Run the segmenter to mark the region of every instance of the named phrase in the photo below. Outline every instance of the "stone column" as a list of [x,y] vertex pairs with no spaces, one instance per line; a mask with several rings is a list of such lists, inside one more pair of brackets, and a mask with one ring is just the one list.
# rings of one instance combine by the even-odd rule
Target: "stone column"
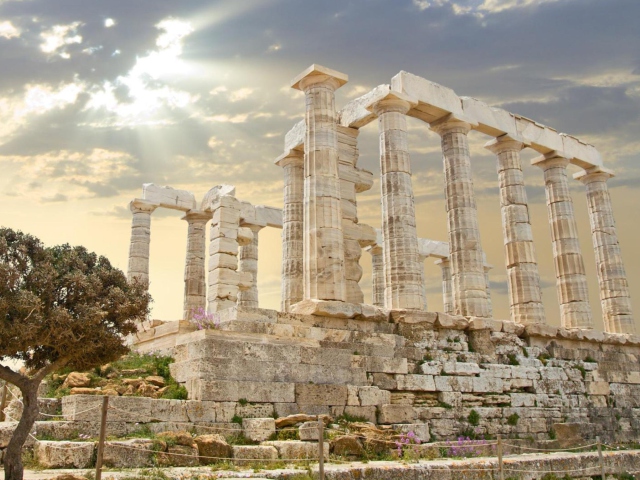
[[424,310],[427,303],[423,288],[423,265],[419,256],[411,173],[410,156],[408,150],[406,114],[413,104],[406,96],[398,93],[389,93],[386,97],[374,103],[371,108],[378,117],[380,141],[380,156],[382,203],[382,227],[385,285],[385,309]]
[[524,143],[505,135],[487,143],[485,147],[497,155],[497,169],[499,177],[500,197],[505,255],[510,303],[510,316],[512,321],[522,324],[545,323],[545,315],[542,300],[538,267],[536,259],[526,193],[520,157],[520,152],[524,147]]
[[493,266],[485,261],[484,268],[485,284],[486,282],[487,287],[486,287],[488,306],[490,317],[493,318],[492,300],[491,297],[490,284],[489,273]]
[[532,160],[533,164],[543,169],[550,227],[553,246],[557,292],[560,306],[561,320],[562,327],[566,328],[593,329],[592,315],[588,299],[587,282],[583,259],[580,248],[574,210],[567,179],[567,167],[569,160],[552,152]]
[[240,247],[238,257],[239,261],[238,268],[239,271],[251,274],[253,279],[251,287],[246,290],[240,290],[238,294],[238,305],[246,307],[259,308],[257,280],[258,268],[258,235],[263,226],[259,225],[243,225],[250,229],[253,234],[253,238],[249,244]]
[[149,264],[151,214],[159,205],[140,199],[136,199],[131,202],[129,206],[133,215],[131,233],[128,267],[128,281],[131,282],[135,279],[147,285],[149,284]]
[[346,297],[345,280],[344,242],[342,228],[342,216],[338,162],[337,126],[335,104],[335,90],[347,82],[348,77],[341,73],[316,65],[312,65],[294,80],[292,87],[304,91],[306,99],[306,127],[304,177],[304,228],[303,232],[304,246],[303,279],[305,299],[344,301]]
[[184,278],[185,285],[183,318],[188,321],[194,312],[199,309],[206,310],[206,290],[205,267],[206,241],[206,224],[211,218],[211,214],[203,212],[189,211],[182,219],[188,221],[188,230],[187,249]]
[[304,163],[304,153],[293,150],[277,159],[275,163],[284,169],[284,196],[282,242],[282,269],[281,292],[281,310],[285,312],[289,311],[290,306],[302,300],[304,291],[303,286],[303,235]]
[[483,254],[481,246],[477,210],[473,186],[467,135],[472,126],[468,123],[450,115],[431,124],[431,128],[440,135],[444,159],[445,195],[448,223],[452,285],[453,313],[464,316],[489,317],[490,313],[484,269]]
[[606,182],[614,174],[598,167],[595,171],[581,172],[574,176],[582,182],[586,187],[593,244],[596,258],[597,271],[605,332],[625,334],[636,334],[636,329],[633,317],[628,285],[613,214],[611,201]]
[[367,248],[372,258],[372,302],[374,306],[384,307],[384,269],[383,265],[384,261],[383,256],[383,248],[379,245],[374,245]]
[[451,266],[449,258],[441,258],[434,263],[439,266],[440,266],[442,273],[443,306],[443,312],[449,314],[453,314],[452,282],[451,271]]

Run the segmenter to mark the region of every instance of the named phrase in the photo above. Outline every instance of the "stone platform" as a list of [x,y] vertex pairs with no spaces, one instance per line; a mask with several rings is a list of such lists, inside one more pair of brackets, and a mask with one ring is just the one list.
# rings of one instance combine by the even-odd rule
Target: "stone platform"
[[228,412],[223,419],[246,408],[248,416],[281,416],[297,413],[359,416],[379,424],[408,426],[426,433],[422,436],[440,440],[455,438],[461,434],[520,436],[541,440],[565,434],[588,438],[599,434],[604,441],[637,441],[640,435],[640,337],[563,329],[542,325],[524,326],[505,321],[459,317],[441,313],[414,314],[394,312],[381,320],[357,320],[285,313],[261,309],[236,307],[220,312],[219,329],[195,331],[184,322],[169,322],[139,334],[136,346],[140,351],[171,350],[176,362],[170,366],[174,377],[188,388],[190,399],[201,404],[202,408]]

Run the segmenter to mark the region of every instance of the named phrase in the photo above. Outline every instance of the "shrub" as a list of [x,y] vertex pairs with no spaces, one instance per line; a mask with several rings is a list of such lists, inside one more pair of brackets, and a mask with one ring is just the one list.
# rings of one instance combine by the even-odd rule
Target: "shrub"
[[516,426],[519,420],[519,415],[516,413],[514,413],[508,417],[507,420],[507,424],[511,426]]
[[479,425],[480,417],[479,413],[475,410],[471,410],[467,418],[469,424],[473,426],[477,426]]
[[512,353],[507,354],[509,365],[516,366],[520,365],[520,363],[518,360],[516,355]]

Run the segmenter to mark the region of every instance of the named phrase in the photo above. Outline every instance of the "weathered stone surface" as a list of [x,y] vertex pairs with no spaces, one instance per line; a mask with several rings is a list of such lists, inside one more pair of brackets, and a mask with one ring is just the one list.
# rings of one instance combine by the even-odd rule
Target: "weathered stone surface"
[[278,452],[276,448],[270,445],[250,446],[233,445],[232,448],[233,452],[233,456],[236,461],[240,460],[244,460],[247,462],[237,462],[241,465],[244,463],[249,463],[264,460],[276,460],[278,457]]
[[37,460],[40,465],[45,468],[86,468],[91,466],[95,446],[93,442],[76,442],[54,441],[40,441],[35,444],[34,451]]
[[330,450],[333,455],[361,457],[365,452],[362,443],[358,437],[349,435],[344,435],[335,438],[330,441]]
[[298,404],[313,405],[346,405],[347,401],[348,390],[346,386],[340,385],[334,385],[296,384],[296,401]]
[[378,422],[383,424],[412,423],[417,416],[414,408],[409,405],[394,405],[384,405],[379,408]]
[[[282,459],[319,459],[319,447],[317,443],[296,441],[270,441],[268,442],[264,442],[263,445],[275,447],[278,452],[278,456]],[[325,442],[323,448],[325,458],[328,458],[329,452],[329,442]]]
[[194,438],[198,451],[199,461],[201,465],[204,465],[217,462],[226,459],[231,458],[233,454],[231,446],[226,441],[222,435],[214,434],[209,434],[207,435],[201,435]]
[[310,422],[305,422],[301,424],[298,428],[299,433],[299,437],[301,441],[318,441],[319,435],[318,421],[308,421]]
[[276,430],[274,418],[243,418],[242,423],[243,430],[245,437],[253,441],[257,441],[259,442],[267,440]]
[[70,372],[67,376],[64,382],[63,381],[63,386],[68,388],[79,387],[87,387],[91,384],[91,379],[89,375],[85,373],[77,372]]
[[145,467],[152,466],[154,463],[157,445],[154,441],[145,439],[131,439],[133,440],[115,441],[109,441],[105,443],[103,458],[103,464],[108,467],[119,468],[126,468]]
[[394,430],[399,433],[407,434],[412,431],[419,440],[424,443],[430,441],[430,435],[429,428],[428,424],[420,423],[415,423],[413,424],[397,424],[392,426]]
[[156,453],[156,461],[159,466],[172,466],[183,467],[196,466],[199,464],[198,453],[198,449],[195,445],[191,446],[181,445],[175,445],[171,446],[168,446],[166,451]]

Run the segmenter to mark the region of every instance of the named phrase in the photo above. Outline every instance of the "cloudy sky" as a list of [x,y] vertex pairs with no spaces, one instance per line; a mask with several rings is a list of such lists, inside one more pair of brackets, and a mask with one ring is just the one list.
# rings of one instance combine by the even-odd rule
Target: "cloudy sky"
[[[453,88],[459,95],[472,96],[544,123],[594,144],[618,176],[609,182],[633,299],[640,303],[640,258],[634,249],[640,234],[640,109],[640,3],[636,0],[307,0],[0,0],[0,224],[37,235],[48,244],[81,244],[109,257],[115,265],[126,270],[130,227],[129,200],[141,194],[141,184],[149,182],[192,190],[199,199],[214,184],[236,184],[239,199],[281,207],[282,173],[272,162],[282,151],[284,133],[304,115],[304,99],[288,87],[290,79],[313,62],[347,73],[351,81],[337,92],[338,107],[405,70]],[[181,316],[186,225],[175,212],[155,211],[152,226],[151,276],[155,318],[170,320]],[[492,265],[491,284],[496,318],[508,318],[508,306],[494,156],[481,147],[489,138],[474,132],[470,137],[484,248]],[[447,240],[439,138],[418,120],[409,120],[419,236]],[[557,299],[541,171],[528,165],[535,152],[522,153],[549,322],[558,323]],[[279,303],[280,232],[265,230],[261,233],[260,290],[262,306],[275,308]],[[584,187],[575,181],[573,191],[596,325],[602,326]],[[379,175],[376,122],[361,130],[359,166]],[[360,196],[360,221],[378,227],[380,223],[379,183]],[[439,270],[429,261],[425,264],[430,309],[441,309]],[[363,254],[363,290],[370,293],[370,258]]]

